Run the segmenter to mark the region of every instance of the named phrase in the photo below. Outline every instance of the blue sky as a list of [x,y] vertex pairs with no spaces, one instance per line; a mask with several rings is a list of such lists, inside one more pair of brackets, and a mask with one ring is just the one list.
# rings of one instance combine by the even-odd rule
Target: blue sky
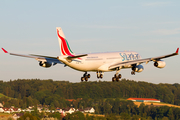
[[[180,1],[178,0],[171,1],[165,0],[139,0],[135,1],[131,0],[127,1],[121,1],[117,0],[109,1],[104,0],[94,1],[81,0],[73,1],[51,0],[27,1],[22,0],[16,1],[12,0],[0,1],[0,45],[12,53],[31,54],[39,54],[52,56],[56,56],[60,55],[58,42],[55,27],[62,27],[65,35],[74,53],[86,53],[99,52],[132,50],[138,52],[143,58],[159,56],[175,52],[178,46],[180,48]],[[0,51],[0,80],[8,81],[20,78],[21,79],[28,79],[37,78],[42,79],[65,80],[72,82],[79,82],[83,73],[61,65],[57,65],[47,69],[39,66],[37,60],[7,55]],[[166,65],[165,69],[159,69],[154,67],[152,62],[143,65],[144,67],[144,71],[133,76],[130,74],[131,70],[129,69],[120,71],[124,78],[139,81],[143,81],[155,83],[180,83],[180,76],[179,72],[180,64],[180,56],[176,56],[171,58],[165,59]],[[103,80],[110,81],[115,72],[105,73]],[[90,81],[97,81],[96,74],[92,71]]]

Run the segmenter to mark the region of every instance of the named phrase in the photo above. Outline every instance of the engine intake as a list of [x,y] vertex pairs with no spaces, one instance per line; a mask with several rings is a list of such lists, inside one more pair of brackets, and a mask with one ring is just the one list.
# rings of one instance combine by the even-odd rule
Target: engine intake
[[144,68],[142,65],[139,65],[132,67],[132,70],[136,72],[141,72],[145,69]]
[[39,64],[41,67],[45,67],[46,68],[51,67],[52,63],[46,62],[44,62],[40,61]]
[[160,60],[155,62],[154,61],[154,66],[158,68],[163,68],[167,65],[166,64],[164,61]]

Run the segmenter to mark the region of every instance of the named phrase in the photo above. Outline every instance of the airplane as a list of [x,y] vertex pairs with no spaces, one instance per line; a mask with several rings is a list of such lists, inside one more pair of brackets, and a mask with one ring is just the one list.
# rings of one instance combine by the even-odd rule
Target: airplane
[[142,72],[144,69],[142,65],[140,64],[144,63],[148,64],[151,60],[152,61],[154,62],[154,66],[158,68],[163,68],[167,65],[166,64],[162,59],[178,55],[179,49],[178,47],[175,53],[174,53],[161,56],[157,57],[153,57],[142,59],[138,52],[130,51],[116,52],[98,53],[78,54],[73,53],[65,36],[61,28],[62,27],[56,27],[60,50],[61,55],[56,57],[52,57],[48,56],[31,54],[27,55],[18,54],[14,53],[10,53],[3,48],[1,49],[6,53],[12,55],[18,56],[25,57],[33,58],[38,61],[40,66],[43,67],[48,68],[57,64],[64,64],[65,67],[68,66],[76,70],[80,71],[85,72],[81,78],[81,81],[88,81],[88,79],[92,76],[86,72],[95,72],[97,73],[97,77],[98,79],[102,79],[104,74],[104,72],[116,71],[115,75],[112,78],[112,82],[119,81],[122,77],[121,73],[120,75],[119,73],[121,69],[125,69],[128,68],[132,69],[131,74],[135,76],[135,72]]

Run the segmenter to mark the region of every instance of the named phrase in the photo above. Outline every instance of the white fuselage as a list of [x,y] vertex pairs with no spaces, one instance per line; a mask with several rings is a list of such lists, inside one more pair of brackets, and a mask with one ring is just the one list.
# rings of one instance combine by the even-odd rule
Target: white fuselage
[[[59,56],[58,59],[65,64],[70,67],[77,70],[82,71],[99,71],[103,72],[114,71],[110,69],[109,70],[109,66],[115,63],[120,62],[125,62],[133,60],[136,60],[141,58],[139,54],[136,52],[130,51],[128,52],[118,52],[100,53],[96,53],[88,54],[87,56],[79,58],[74,59],[70,62],[65,59],[68,56]],[[130,68],[133,66],[123,66],[123,68]]]

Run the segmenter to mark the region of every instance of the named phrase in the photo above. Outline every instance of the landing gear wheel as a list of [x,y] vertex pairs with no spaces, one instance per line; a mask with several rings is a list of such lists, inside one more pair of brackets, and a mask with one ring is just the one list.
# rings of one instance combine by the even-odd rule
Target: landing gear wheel
[[103,78],[103,74],[100,74],[100,78],[102,79]]
[[135,75],[135,71],[133,71],[132,70],[131,75]]
[[122,75],[120,74],[119,73],[118,78],[120,78],[121,80]]
[[87,80],[91,77],[89,73],[88,75],[86,71],[83,75],[83,77],[81,77],[81,81],[83,82],[84,81],[89,81]]
[[84,77],[81,77],[81,78],[82,83],[85,79]]
[[117,83],[119,80],[118,76],[116,79]]
[[89,79],[91,77],[89,73],[87,76]]
[[88,77],[85,77],[85,81],[88,81]]
[[116,77],[112,77],[112,82],[116,81]]

